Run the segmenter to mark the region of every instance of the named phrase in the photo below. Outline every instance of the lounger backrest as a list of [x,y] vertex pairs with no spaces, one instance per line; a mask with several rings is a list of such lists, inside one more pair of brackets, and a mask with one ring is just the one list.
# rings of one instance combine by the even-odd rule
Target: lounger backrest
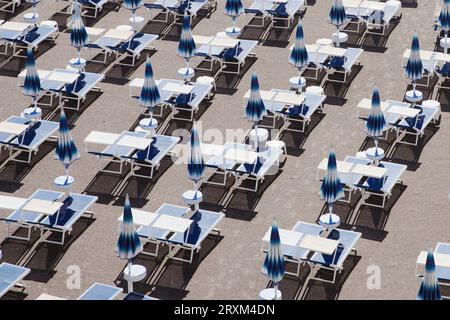
[[391,20],[397,13],[400,8],[401,4],[399,1],[393,1],[389,2],[390,1],[386,2],[386,5],[383,16],[383,21],[385,25],[389,24],[389,23]]
[[130,42],[126,44],[127,46],[127,50],[131,52],[134,55],[138,55],[145,49],[155,40],[158,38],[158,35],[153,34],[139,33],[138,35],[134,36]]
[[194,88],[190,94],[191,94],[191,99],[189,103],[188,103],[193,109],[198,108],[198,107],[201,103],[208,95],[211,91],[213,87],[212,84],[204,84],[196,83]]
[[[125,157],[129,157],[135,150],[135,148],[131,147],[115,145],[109,145],[100,153],[97,154],[99,155],[110,156]],[[146,133],[142,132],[135,132],[127,131],[127,135],[131,136],[140,137],[144,137]],[[89,152],[92,153],[96,153],[94,152]]]
[[304,4],[304,1],[306,0],[289,0],[286,5],[286,12],[292,19],[295,15],[300,9]]
[[156,164],[163,158],[173,149],[174,145],[180,141],[179,137],[168,136],[164,135],[153,135],[154,143],[150,147],[151,149],[149,153],[147,149],[138,152],[138,157],[141,158],[144,156],[146,160]]
[[381,161],[379,165],[383,165],[388,171],[386,173],[387,179],[386,179],[382,188],[382,191],[386,193],[390,193],[404,172],[405,170],[406,172],[407,167],[406,165],[389,162]]
[[258,43],[258,41],[250,40],[242,40],[241,38],[239,45],[240,50],[237,56],[234,57],[241,62],[244,62],[247,57],[256,46]]
[[345,61],[343,65],[343,68],[347,70],[351,70],[352,66],[357,62],[360,56],[363,52],[363,49],[357,48],[347,48],[345,55]]
[[3,279],[0,283],[0,297],[7,293],[18,281],[22,280],[25,276],[32,271],[28,268],[23,267],[8,263],[4,262],[0,264],[0,279]]
[[103,80],[104,76],[104,75],[93,73],[84,72],[80,76],[76,82],[65,87],[64,91],[75,95],[79,97],[85,97],[89,91],[91,91],[99,82]]
[[15,145],[31,150],[36,150],[40,145],[57,131],[59,127],[59,123],[45,120],[40,120],[33,125],[24,133],[18,137],[11,141],[11,144]]
[[321,107],[326,99],[326,96],[313,93],[305,93],[306,98],[305,99],[304,103],[308,108],[308,109],[304,115],[305,118],[310,118],[310,117],[317,109]]
[[[360,175],[350,174],[343,174],[339,173],[338,175],[342,184],[349,186],[357,185],[361,180],[364,177]],[[345,156],[347,157],[343,160],[346,162],[350,162],[356,164],[361,164],[366,165],[370,163],[372,161],[368,160],[370,159],[357,157],[349,156]]]

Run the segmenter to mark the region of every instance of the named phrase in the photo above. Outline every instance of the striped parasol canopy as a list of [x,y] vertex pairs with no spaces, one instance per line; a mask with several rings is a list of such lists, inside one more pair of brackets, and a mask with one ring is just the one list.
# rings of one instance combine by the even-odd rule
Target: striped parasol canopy
[[143,0],[124,0],[123,3],[123,7],[129,10],[135,11],[136,10],[140,8],[143,4]]
[[196,124],[194,123],[191,133],[190,140],[190,151],[188,155],[188,175],[190,180],[194,181],[196,189],[197,191],[197,184],[204,176],[204,162],[202,154],[199,136]]
[[260,94],[260,90],[257,75],[254,71],[251,78],[251,92],[245,110],[245,117],[250,121],[254,122],[255,124],[263,119],[263,117],[268,114]]
[[23,93],[24,95],[33,97],[34,104],[36,100],[41,88],[41,85],[38,73],[36,67],[35,61],[32,49],[31,47],[28,47],[27,51],[26,70],[26,74],[23,87]]
[[80,155],[76,146],[75,145],[74,141],[71,136],[66,117],[65,113],[63,108],[61,106],[60,121],[58,132],[58,139],[56,148],[55,153],[55,159],[60,160],[63,164],[67,175],[68,168],[71,163],[76,160],[80,158]]
[[180,39],[177,51],[178,56],[184,58],[188,61],[191,57],[193,57],[196,52],[196,45],[192,36],[191,31],[190,22],[190,18],[186,11],[183,17],[182,30]]
[[276,299],[278,288],[277,290],[278,284],[283,278],[285,271],[285,262],[283,253],[281,247],[280,238],[278,228],[275,222],[272,225],[268,252],[264,261],[261,272],[266,275],[274,283],[275,299]]
[[424,71],[423,65],[420,56],[420,46],[418,37],[417,32],[413,34],[411,47],[410,54],[405,70],[406,75],[413,83],[415,87],[415,81],[422,79]]
[[331,150],[328,157],[327,172],[322,183],[320,190],[320,195],[323,200],[329,205],[342,198],[344,195],[343,189],[339,178],[337,174],[337,170],[336,157],[334,150]]
[[76,47],[79,55],[82,47],[88,43],[88,35],[82,20],[81,13],[80,5],[77,1],[74,4],[74,10],[72,19],[72,23],[70,33],[70,45]]
[[375,87],[373,91],[372,96],[371,108],[369,116],[366,122],[367,135],[374,137],[376,142],[379,136],[381,136],[386,129],[386,122],[385,118],[381,109],[381,105],[379,93],[378,88]]
[[307,51],[304,42],[304,36],[302,24],[301,20],[299,18],[299,20],[296,31],[295,43],[290,55],[289,60],[289,62],[297,68],[302,68],[309,64],[309,59]]
[[152,67],[149,56],[146,60],[144,79],[144,83],[139,97],[139,105],[148,109],[152,115],[157,105],[161,103],[161,98],[159,90],[155,82]]
[[431,248],[428,252],[426,261],[425,270],[424,276],[417,296],[417,300],[442,300],[440,292],[439,286],[435,272],[436,270],[434,258]]
[[131,259],[133,258],[143,250],[143,247],[135,228],[133,220],[131,205],[130,203],[128,193],[126,196],[123,213],[123,219],[121,223],[120,229],[120,233],[119,238],[117,244],[117,250],[119,258],[126,260],[128,260],[130,267],[131,263]]
[[32,4],[33,16],[34,17],[35,17],[36,11],[36,4],[37,4],[41,1],[39,0],[25,0],[25,2]]
[[225,15],[232,17],[233,24],[233,28],[232,29],[234,33],[236,30],[236,21],[237,17],[243,13],[244,13],[244,8],[242,3],[241,0],[227,0],[225,4],[225,8],[224,11]]
[[443,6],[440,12],[438,19],[437,24],[445,33],[445,37],[447,37],[448,30],[449,32],[450,30],[450,0],[444,0]]
[[329,22],[337,27],[338,32],[339,28],[346,23],[346,15],[344,6],[342,0],[333,0],[333,3],[329,13]]

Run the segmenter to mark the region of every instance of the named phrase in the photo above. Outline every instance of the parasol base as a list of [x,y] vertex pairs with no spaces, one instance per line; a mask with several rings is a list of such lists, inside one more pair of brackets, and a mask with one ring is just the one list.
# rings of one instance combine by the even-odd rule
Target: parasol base
[[332,42],[338,46],[340,46],[340,44],[347,42],[349,37],[347,33],[339,31],[341,32],[337,33],[333,33],[332,38]]
[[258,128],[257,130],[253,129],[252,129],[249,134],[249,138],[250,146],[251,144],[253,150],[258,150],[261,152],[265,151],[267,148],[267,143],[269,136],[269,132],[267,129],[263,128]]
[[261,291],[260,290],[259,296],[260,300],[282,300],[282,294],[280,290],[277,290],[276,299],[275,296],[275,290],[272,288],[268,288]]
[[139,121],[139,126],[142,130],[147,131],[153,131],[157,128],[158,124],[158,122],[156,119],[152,118],[145,118]]
[[68,176],[60,176],[55,179],[54,180],[54,184],[57,188],[62,189],[69,189],[73,184],[75,180],[72,176]]
[[195,74],[195,72],[193,68],[189,68],[185,67],[183,68],[179,68],[177,72],[179,77],[183,78],[184,80],[188,80],[192,78]]
[[[340,217],[335,214],[331,213],[328,213],[321,215],[318,222],[319,224],[320,225],[326,229],[331,230],[338,227],[340,224]],[[330,215],[331,217],[331,222],[330,219]]]
[[133,29],[137,29],[141,27],[144,23],[145,22],[145,18],[141,16],[134,16],[136,17],[131,17],[130,16],[129,21]]
[[39,120],[41,118],[42,114],[42,109],[38,107],[28,107],[30,108],[26,108],[22,113],[21,116],[31,121]]
[[408,102],[415,103],[421,101],[423,98],[423,94],[421,91],[415,90],[410,90],[406,92],[405,97]]
[[83,70],[85,68],[86,64],[86,60],[82,58],[74,58],[70,60],[69,61],[69,65],[70,67],[79,71]]
[[366,150],[365,155],[367,158],[373,161],[377,162],[384,158],[385,153],[383,149],[381,148],[380,148],[373,147]]
[[125,267],[124,272],[124,278],[128,283],[128,292],[133,292],[133,283],[136,282],[143,280],[146,276],[147,275],[147,271],[145,267],[141,265],[133,264],[132,263],[131,267],[127,266]]
[[39,14],[37,13],[30,12],[25,14],[24,13],[23,20],[28,23],[32,23],[34,24],[38,21],[39,17]]
[[225,29],[225,34],[229,37],[235,39],[241,34],[241,29],[237,27],[230,27]]
[[300,89],[300,90],[304,88],[306,84],[306,79],[302,77],[298,76],[294,77],[291,77],[289,80],[289,84],[290,84],[292,88],[297,89],[297,90]]
[[190,206],[194,205],[195,207],[195,211],[198,211],[200,202],[203,200],[203,195],[200,191],[192,190],[187,190],[189,191],[184,192],[182,196],[186,204]]

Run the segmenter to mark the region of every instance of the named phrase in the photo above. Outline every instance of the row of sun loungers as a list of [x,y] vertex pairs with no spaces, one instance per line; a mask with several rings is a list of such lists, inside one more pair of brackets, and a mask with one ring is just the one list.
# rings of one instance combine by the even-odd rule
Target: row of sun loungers
[[[313,269],[330,271],[332,275],[331,280],[327,278],[319,276],[318,272],[310,279],[314,279],[325,282],[335,283],[337,274],[343,271],[345,261],[352,252],[356,255],[356,251],[355,247],[362,233],[340,229],[334,229],[326,238],[320,235],[327,230],[319,225],[298,221],[291,230],[279,229],[281,248],[287,262],[296,266],[296,272],[284,271],[288,274],[299,277],[302,265],[307,264]],[[262,238],[263,246],[263,251],[267,252],[267,247],[270,237],[271,227]]]
[[185,11],[187,11],[190,17],[191,21],[195,18],[200,10],[204,9],[210,11],[216,9],[217,5],[216,0],[157,0],[153,2],[145,2],[144,6],[150,10],[160,10],[164,18],[159,20],[154,19],[154,21],[169,22],[169,19],[172,15],[173,21],[175,23],[183,16]]
[[[14,211],[5,218],[1,218],[0,220],[5,222],[7,226],[7,238],[30,241],[32,229],[39,229],[41,234],[40,241],[57,244],[64,245],[66,235],[70,233],[74,224],[84,215],[88,215],[92,218],[92,213],[88,209],[97,201],[97,197],[93,196],[73,193],[67,194],[62,192],[39,189],[24,201],[22,198],[1,198],[5,203],[0,202],[0,208],[8,209],[15,205]],[[53,240],[43,237],[47,231],[61,234],[61,241]],[[27,235],[23,236],[15,234],[11,227],[15,227],[27,229]]]
[[[265,26],[266,19],[269,19],[271,28],[290,28],[291,24],[295,20],[295,15],[305,10],[306,10],[306,5],[305,0],[289,0],[285,2],[279,2],[271,0],[256,0],[247,8],[245,8],[245,14],[255,14],[255,18],[261,21],[260,27]],[[279,26],[279,22],[286,22],[283,24]]]

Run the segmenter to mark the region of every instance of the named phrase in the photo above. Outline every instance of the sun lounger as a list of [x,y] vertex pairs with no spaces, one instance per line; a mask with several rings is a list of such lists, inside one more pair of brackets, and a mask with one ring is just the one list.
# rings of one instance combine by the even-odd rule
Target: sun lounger
[[326,239],[338,241],[337,249],[331,254],[316,251],[308,261],[309,264],[316,267],[319,267],[319,270],[328,270],[332,272],[332,281],[319,276],[318,273],[312,278],[320,281],[331,283],[335,283],[337,273],[343,272],[344,263],[352,251],[356,257],[357,252],[355,246],[362,234],[361,233],[347,230],[338,229],[334,229]]
[[[120,57],[121,61],[116,64],[127,66],[131,66],[131,67],[135,66],[136,61],[140,58],[141,53],[145,50],[155,50],[155,48],[150,44],[157,39],[158,39],[158,35],[154,34],[141,33],[137,33],[130,41],[123,44],[118,49],[119,54],[120,52]],[[131,57],[131,63],[124,62],[127,57]]]
[[331,78],[329,73],[327,76],[327,81],[342,83],[346,83],[348,77],[351,72],[354,65],[359,64],[358,60],[360,56],[365,50],[358,48],[347,48],[343,57],[336,56],[331,59],[328,65],[333,71],[330,73],[334,76],[337,74],[343,74],[343,79]]
[[[396,143],[406,144],[409,145],[417,146],[420,137],[423,136],[428,125],[432,122],[436,123],[440,116],[440,110],[437,108],[421,106],[416,105],[415,108],[420,110],[420,112],[417,116],[410,118],[403,118],[397,126],[397,132]],[[414,142],[410,142],[403,139],[409,136],[414,136]]]
[[[210,94],[213,88],[212,84],[193,83],[193,89],[187,94],[179,94],[173,101],[169,101],[170,105],[173,110],[172,115],[172,119],[178,120],[191,121],[193,120],[195,114],[198,110],[200,105]],[[190,115],[187,117],[177,116],[177,113],[181,113],[186,112]]]
[[250,7],[243,9],[245,10],[245,14],[255,14],[254,19],[258,20],[259,18],[260,22],[260,25],[251,25],[254,26],[261,26],[261,27],[265,26],[265,21],[268,17],[268,12],[266,12],[274,7],[274,3],[272,1],[262,0],[254,0]]
[[[213,232],[220,236],[220,231],[216,228],[218,223],[223,219],[224,215],[223,213],[214,212],[205,210],[198,210],[190,219],[192,222],[187,235],[176,233],[168,239],[169,249],[169,258],[184,262],[192,263],[194,253],[199,251],[201,249],[201,245],[204,239]],[[189,258],[186,258],[175,255],[178,249],[187,251],[190,253]]]
[[159,300],[159,299],[151,297],[150,296],[137,293],[133,292],[129,292],[123,299],[124,300]]
[[392,19],[397,18],[401,9],[401,1],[387,1],[384,10],[380,12],[376,11],[370,16],[366,18],[366,25],[367,27],[365,33],[367,34],[384,35],[390,24]]
[[170,8],[175,8],[180,0],[157,0],[151,3],[146,2],[145,1],[144,6],[150,10],[152,9],[161,10],[164,17],[164,19],[153,19],[153,21],[165,22],[166,23],[168,22],[169,16],[171,12]]
[[[87,17],[93,18],[97,18],[98,14],[103,8],[104,5],[110,1],[108,0],[79,0],[77,1],[81,4],[81,8],[82,16]],[[89,14],[89,11],[93,11],[93,14]],[[86,9],[88,10],[83,10]]]
[[[357,186],[361,189],[363,199],[361,203],[366,205],[380,208],[384,208],[387,199],[391,196],[393,188],[398,182],[402,183],[401,178],[402,174],[406,171],[407,167],[406,165],[398,164],[390,162],[381,161],[378,166],[387,170],[385,174],[381,177],[368,177],[364,183]],[[378,197],[382,199],[381,204],[377,204],[372,202],[368,202],[367,199],[371,196]]]
[[0,11],[10,13],[14,13],[17,7],[19,7],[21,4],[21,0],[0,0]]
[[69,109],[74,109],[78,111],[82,102],[86,99],[88,93],[92,91],[100,91],[98,84],[106,77],[102,74],[92,73],[86,72],[82,72],[74,83],[67,84],[61,92],[60,99],[60,104],[65,100],[76,100],[76,107],[71,107],[66,105],[64,108]]
[[[141,225],[137,230],[139,237],[146,243],[151,243],[155,245],[155,250],[153,251],[144,250],[141,254],[153,256],[158,256],[159,249],[160,245],[165,245],[165,240],[170,233],[166,230],[160,229],[153,227],[150,225]],[[154,212],[154,214],[159,215],[167,215],[175,217],[182,217],[187,214],[191,210],[187,207],[185,207],[164,203],[159,209]],[[136,209],[132,212],[135,213]]]
[[[9,157],[4,161],[12,161],[26,163],[31,163],[32,154],[36,154],[38,151],[40,146],[46,141],[51,138],[56,138],[55,134],[59,127],[59,123],[43,120],[38,121],[34,123],[23,117],[11,116],[5,122],[7,123],[27,126],[26,131],[21,131],[18,135],[0,131],[0,145],[7,149],[9,152]],[[27,155],[26,160],[19,156],[23,153]]]
[[119,294],[123,292],[123,289],[121,288],[116,287],[96,282],[90,286],[77,300],[114,300]]
[[[267,10],[267,12],[271,21],[271,27],[273,28],[290,29],[291,25],[295,18],[295,15],[300,12],[306,10],[305,0],[289,0],[285,3],[280,3],[274,8]],[[281,21],[286,21],[286,26],[278,26],[275,24]]]
[[[0,218],[2,220],[7,224],[7,233],[6,237],[15,239],[22,240],[30,241],[31,237],[31,232],[32,228],[38,227],[38,223],[44,218],[44,213],[26,210],[22,209],[31,201],[36,199],[53,202],[57,201],[65,194],[61,192],[39,189],[31,195],[20,207],[13,211],[10,215],[5,218]],[[27,236],[14,235],[11,230],[11,226],[16,226],[27,229]]]
[[[277,113],[279,115],[284,119],[284,122],[282,130],[285,130],[299,132],[304,132],[306,126],[310,121],[313,114],[317,111],[323,112],[323,106],[326,99],[326,95],[322,95],[307,93],[305,93],[305,98],[304,102],[300,105],[295,105],[288,108]],[[301,128],[298,129],[290,127],[290,125],[295,122],[301,124]]]
[[[242,67],[245,63],[246,59],[251,56],[256,56],[252,51],[257,45],[259,41],[251,40],[244,40],[240,39],[239,43],[236,48],[231,48],[226,50],[219,56],[221,64],[221,72],[224,73],[236,74],[239,75]],[[234,65],[237,66],[237,70],[233,71],[234,70],[226,70],[230,68],[228,67]]]
[[26,53],[21,55],[19,52],[22,50],[26,52],[27,48],[30,47],[36,50],[40,44],[44,41],[48,40],[55,41],[58,31],[58,27],[56,26],[42,25],[38,25],[31,29],[25,34],[23,36],[16,39],[12,42],[13,46],[13,56],[26,57]]
[[[359,174],[349,173],[338,173],[340,180],[344,190],[348,192],[348,199],[344,198],[337,200],[343,202],[350,203],[352,194],[356,189],[355,187],[360,183],[363,178],[363,176]],[[346,162],[354,164],[360,164],[367,165],[371,163],[370,159],[352,156],[346,156],[344,160]]]
[[[51,243],[64,245],[66,233],[70,234],[73,226],[82,216],[87,214],[92,217],[92,213],[89,209],[99,198],[95,196],[71,193],[63,200],[63,206],[59,209],[58,213],[50,216],[46,216],[43,220],[38,223],[41,229],[41,241]],[[43,239],[44,232],[49,231],[53,233],[61,233],[61,241],[56,241],[47,239]]]
[[18,283],[25,278],[31,271],[29,268],[26,268],[4,262],[0,264],[0,279],[2,280],[0,283],[0,297],[4,296],[4,295],[14,287],[19,287],[23,289],[25,288],[22,284]]

